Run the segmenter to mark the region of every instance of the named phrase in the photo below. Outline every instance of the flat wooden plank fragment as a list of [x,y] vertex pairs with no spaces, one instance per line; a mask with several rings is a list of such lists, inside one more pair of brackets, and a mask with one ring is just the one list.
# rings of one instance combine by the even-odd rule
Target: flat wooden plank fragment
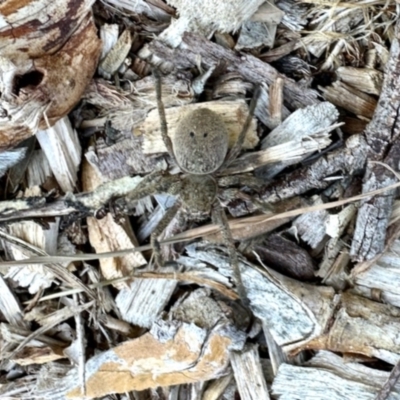
[[[235,338],[235,331],[227,325],[217,325],[211,330],[202,329],[192,324],[160,321],[152,327],[150,332],[137,339],[127,341],[107,351],[98,354],[90,359],[86,364],[86,394],[87,398],[101,397],[112,393],[122,393],[134,390],[141,390],[163,386],[168,386],[214,379],[227,374],[230,347],[239,349],[241,345]],[[57,387],[53,387],[36,394],[49,398],[82,398],[78,378],[77,369],[73,369],[68,375],[59,380]]]

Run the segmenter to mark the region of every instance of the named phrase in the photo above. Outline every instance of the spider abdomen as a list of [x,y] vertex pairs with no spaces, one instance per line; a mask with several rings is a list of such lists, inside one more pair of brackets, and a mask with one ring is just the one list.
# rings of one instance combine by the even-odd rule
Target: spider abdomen
[[216,171],[223,163],[228,150],[228,133],[225,124],[219,115],[207,108],[200,108],[189,113],[180,121],[172,141],[174,154],[177,162],[183,171],[196,175],[205,175]]

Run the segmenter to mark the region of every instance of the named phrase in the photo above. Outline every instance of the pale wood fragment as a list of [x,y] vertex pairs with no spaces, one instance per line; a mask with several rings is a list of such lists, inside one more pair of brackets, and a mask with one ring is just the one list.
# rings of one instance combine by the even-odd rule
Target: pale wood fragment
[[[260,83],[260,93],[256,107],[255,114],[260,121],[271,130],[276,128],[280,123],[291,115],[291,113],[285,105],[280,103],[279,97],[283,97],[283,91],[284,81],[282,77],[277,77],[271,84],[269,88],[265,83]],[[278,114],[280,120],[277,125],[277,118]]]
[[[217,326],[210,330],[201,329],[192,324],[159,321],[150,332],[137,339],[127,341],[107,351],[98,354],[86,362],[86,389],[88,398],[100,397],[113,393],[120,393],[136,390],[204,381],[217,378],[226,374],[229,361],[229,348],[242,348],[243,342],[237,339],[232,328],[222,325]],[[48,398],[75,398],[80,397],[80,390],[77,378],[77,369],[73,369],[64,377],[58,380],[58,384],[40,391],[36,394]]]
[[[53,222],[49,222],[47,230],[42,225],[32,221],[23,221],[11,224],[7,228],[8,233],[12,236],[20,239],[38,248],[43,250],[48,254],[55,254],[57,249],[57,242],[59,230],[59,217]],[[18,282],[20,286],[29,288],[29,293],[36,293],[40,290],[50,287],[53,283],[54,277],[53,273],[43,265],[27,265],[23,268],[10,268],[5,276]],[[32,252],[28,249],[17,246],[7,241],[3,241],[3,245],[7,250],[10,257],[16,260],[22,260],[31,256]]]
[[[286,277],[272,270],[255,266],[248,262],[240,262],[241,274],[252,312],[268,327],[276,343],[286,351],[306,345],[312,338],[321,335],[332,315],[331,305],[334,295],[333,289],[303,284]],[[214,250],[205,250],[202,246],[189,245],[185,249],[191,257],[212,264],[224,274],[232,274],[229,259],[222,254]],[[289,318],[291,323],[287,324]]]
[[340,81],[336,81],[330,87],[320,87],[320,89],[323,93],[326,100],[355,114],[356,115],[365,117],[371,119],[375,110],[377,103],[375,98],[362,92],[359,90]]
[[101,61],[98,67],[100,75],[109,80],[113,74],[117,71],[122,64],[126,58],[129,52],[132,45],[132,36],[129,30],[125,29],[114,46],[112,48]]
[[[179,122],[186,114],[196,109],[203,108],[208,108],[220,115],[227,127],[229,138],[229,146],[232,147],[240,133],[248,114],[248,107],[244,100],[238,100],[236,101],[215,101],[203,103],[199,103],[178,107],[170,108],[166,109],[166,118],[170,137],[174,137],[174,133]],[[144,122],[139,128],[143,135],[143,152],[147,154],[162,153],[167,151],[161,135],[159,115],[157,110],[153,110],[148,115]],[[254,118],[244,141],[244,148],[249,149],[254,148],[258,143],[258,138],[256,130],[256,122]]]
[[31,188],[35,186],[39,186],[43,184],[50,178],[53,176],[49,162],[43,150],[35,150],[32,155],[26,171],[27,183],[28,188]]
[[[150,328],[155,320],[157,320],[174,292],[177,285],[177,280],[173,279],[169,275],[169,279],[144,279],[136,278],[130,285],[119,292],[115,299],[117,306],[121,313],[122,319],[130,323],[141,327]],[[163,272],[168,273],[174,277],[175,270],[170,268],[164,268]],[[152,268],[148,267],[144,271],[152,271]]]
[[[321,400],[331,400],[354,399],[373,400],[375,399],[379,389],[384,383],[388,377],[389,373],[352,362],[348,363],[339,356],[329,352],[324,351],[320,351],[304,366],[297,366],[286,364],[282,364],[274,381],[272,387],[272,394],[280,399],[309,399],[313,398]],[[394,391],[389,395],[388,399],[393,400],[397,399],[400,394],[400,385],[396,384]]]
[[375,95],[380,95],[384,76],[382,72],[374,69],[368,68],[341,67],[340,67],[335,71],[339,79],[363,92]]
[[[313,142],[313,138],[318,136],[324,134],[325,138],[332,129],[331,125],[337,120],[339,114],[335,106],[327,101],[322,103],[306,107],[296,111],[286,118],[284,122],[277,127],[263,139],[261,149],[267,149],[279,145],[288,144],[293,141],[298,142],[305,141],[308,137],[308,141]],[[256,174],[266,180],[270,179],[276,175],[288,166],[299,162],[307,156],[303,155],[291,160],[286,160],[282,156],[282,161],[270,166],[259,169]]]
[[[117,223],[111,214],[108,213],[103,219],[97,219],[94,217],[88,217],[87,219],[89,238],[91,245],[95,248],[96,252],[102,252],[118,250],[137,246],[137,241],[134,235],[132,228],[127,218],[123,223]],[[100,266],[104,277],[109,280],[129,275],[136,268],[147,263],[141,253],[133,253],[122,257],[117,257],[100,260]],[[82,185],[84,191],[93,191],[101,184],[102,180],[97,171],[86,162],[83,162]],[[127,283],[120,283],[116,285],[120,289],[126,287]]]
[[1,275],[0,276],[0,294],[1,292],[0,301],[0,310],[2,314],[5,318],[9,324],[23,328],[27,329],[27,324],[23,318],[23,311],[19,302],[17,298]]
[[73,192],[76,186],[77,178],[77,172],[80,166],[81,158],[81,148],[77,133],[72,127],[67,116],[60,120],[52,127],[38,132],[36,136],[45,154],[54,175],[61,188],[65,192]]
[[229,374],[221,378],[215,380],[210,383],[207,388],[204,392],[203,395],[202,400],[219,400],[232,380],[232,376],[233,375]]
[[262,369],[258,352],[258,345],[246,345],[243,351],[239,352],[231,352],[231,363],[241,400],[254,400],[263,399],[268,400],[270,398]]
[[[347,278],[342,268],[339,268],[335,261],[342,251],[345,251],[345,245],[342,241],[342,236],[349,223],[351,223],[355,217],[357,209],[355,205],[349,205],[336,215],[330,215],[326,225],[326,232],[331,238],[326,244],[324,253],[324,257],[315,276],[322,277],[324,282],[336,288],[344,288]],[[340,264],[343,268],[346,265]]]
[[393,283],[399,281],[400,277],[400,243],[397,239],[382,256],[379,260],[372,264],[371,267],[353,277],[355,285],[353,291],[358,294],[369,298],[373,298],[373,290],[379,290],[381,301],[400,307],[400,290],[399,285]]
[[271,125],[275,128],[281,124],[283,119],[282,111],[283,107],[283,86],[284,82],[282,78],[278,78],[270,86],[270,88],[269,97],[270,95],[269,113],[271,117]]
[[[323,247],[327,239],[326,232],[326,222],[329,217],[329,212],[326,210],[314,211],[316,212],[305,213],[296,218],[293,224],[294,231],[296,235],[297,235],[311,247],[311,248],[319,250]],[[324,204],[320,196],[313,196],[312,201],[312,205]]]

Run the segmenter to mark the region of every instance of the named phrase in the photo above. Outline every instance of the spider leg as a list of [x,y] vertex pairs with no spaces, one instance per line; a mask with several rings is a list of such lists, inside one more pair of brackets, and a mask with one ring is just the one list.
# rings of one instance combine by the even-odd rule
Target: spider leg
[[251,189],[257,190],[266,186],[266,182],[256,177],[252,174],[246,173],[238,174],[218,177],[218,187],[230,187],[234,186],[243,187],[245,186]]
[[174,218],[179,211],[181,206],[177,200],[173,206],[169,208],[157,226],[154,230],[151,235],[151,244],[153,252],[155,258],[155,262],[158,267],[161,267],[165,264],[161,255],[161,247],[158,238],[167,227]]
[[247,296],[246,291],[243,284],[239,266],[239,262],[236,249],[230,228],[229,227],[228,220],[224,211],[218,202],[213,208],[212,213],[212,218],[214,223],[218,224],[221,228],[221,232],[224,243],[228,249],[229,253],[229,256],[232,268],[233,274],[239,295],[242,301],[244,306],[248,306],[248,300]]
[[155,79],[155,85],[157,105],[159,116],[160,122],[160,126],[162,137],[168,152],[170,156],[174,158],[174,154],[171,140],[168,135],[168,131],[164,105],[162,99],[162,90],[161,73],[157,68],[153,68],[153,75]]
[[228,155],[224,164],[224,168],[228,166],[232,163],[232,161],[236,159],[240,152],[242,148],[243,144],[245,138],[251,123],[260,94],[260,88],[261,87],[257,86],[250,104],[249,109],[249,113],[241,131],[236,142],[230,151]]
[[[117,199],[115,202],[116,206],[124,213],[129,214],[130,210],[136,205],[136,201],[141,199],[147,196],[159,193],[165,193],[175,194],[179,192],[181,185],[179,176],[175,175],[171,175],[163,171],[156,171],[146,176],[139,184],[138,184],[134,190],[129,193],[123,198]],[[175,188],[175,192],[172,193],[171,188]]]

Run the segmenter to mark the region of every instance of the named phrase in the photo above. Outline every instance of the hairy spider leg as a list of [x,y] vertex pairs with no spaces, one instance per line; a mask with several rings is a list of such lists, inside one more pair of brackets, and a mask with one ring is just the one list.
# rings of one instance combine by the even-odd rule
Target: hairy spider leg
[[153,254],[155,259],[155,264],[159,267],[163,267],[164,263],[163,257],[161,255],[161,246],[158,238],[168,226],[177,214],[181,208],[181,204],[176,200],[175,204],[168,209],[154,230],[151,235],[151,245],[153,250]]
[[238,293],[242,301],[244,306],[247,307],[249,302],[247,296],[245,288],[243,283],[239,266],[239,262],[235,245],[233,237],[231,232],[226,214],[221,206],[217,200],[212,210],[212,219],[215,224],[219,225],[221,229],[221,233],[223,241],[229,252],[229,257],[233,274],[234,279],[236,284]]
[[227,168],[237,157],[242,149],[243,143],[252,121],[257,103],[260,96],[261,90],[258,85],[256,88],[249,107],[249,113],[244,124],[236,142],[228,154],[226,159],[223,165],[223,168]]
[[160,72],[157,68],[153,68],[153,75],[155,79],[155,88],[156,92],[157,106],[160,122],[160,126],[162,137],[168,152],[171,157],[175,158],[173,150],[172,142],[168,134],[168,130],[166,118],[164,105],[162,99],[162,87],[161,76]]

